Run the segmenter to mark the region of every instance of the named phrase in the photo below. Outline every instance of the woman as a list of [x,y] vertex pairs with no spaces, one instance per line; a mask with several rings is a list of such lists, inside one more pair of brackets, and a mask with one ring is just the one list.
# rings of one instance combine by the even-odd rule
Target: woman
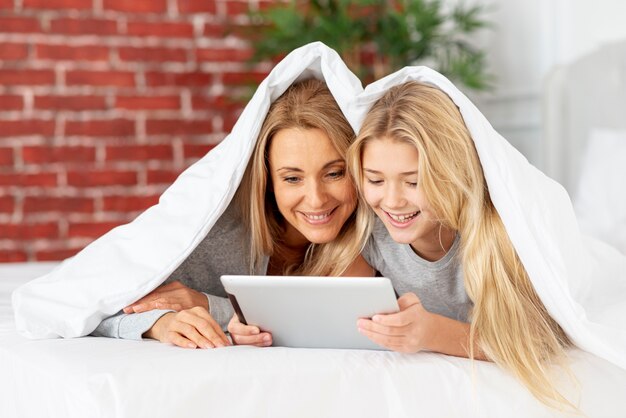
[[569,341],[563,330],[548,313],[537,295],[490,198],[481,165],[473,141],[457,108],[450,98],[437,88],[413,81],[389,89],[373,106],[365,118],[361,131],[348,152],[349,165],[366,204],[360,207],[372,235],[362,255],[373,267],[392,280],[396,289],[404,293],[399,299],[400,313],[377,316],[369,320],[359,320],[359,330],[373,341],[392,350],[404,352],[433,351],[459,356],[491,360],[511,371],[542,401],[568,402],[553,388],[545,365],[547,361],[562,360]]
[[[115,316],[105,319],[97,328],[93,335],[138,339],[143,336],[189,348],[208,348],[224,346],[230,344],[223,331],[233,312],[218,279],[223,274],[371,275],[371,270],[360,256],[354,212],[356,205],[356,192],[347,171],[344,157],[354,133],[323,81],[307,80],[292,86],[272,104],[263,125],[254,151],[236,197],[226,212],[185,262],[173,273],[165,284]],[[259,332],[258,328],[240,325],[233,338],[238,344],[271,345],[271,335]]]

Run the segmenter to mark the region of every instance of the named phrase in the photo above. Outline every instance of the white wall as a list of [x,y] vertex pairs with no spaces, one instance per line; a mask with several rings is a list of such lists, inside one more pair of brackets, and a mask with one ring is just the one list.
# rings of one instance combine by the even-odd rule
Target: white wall
[[626,0],[475,0],[472,2],[489,5],[491,11],[485,16],[494,23],[494,29],[482,32],[478,42],[488,53],[489,71],[497,77],[494,90],[484,93],[468,93],[499,132],[523,153],[531,162],[539,167],[543,165],[541,149],[542,118],[541,99],[544,80],[554,66],[571,61],[601,44],[609,41],[626,38]]

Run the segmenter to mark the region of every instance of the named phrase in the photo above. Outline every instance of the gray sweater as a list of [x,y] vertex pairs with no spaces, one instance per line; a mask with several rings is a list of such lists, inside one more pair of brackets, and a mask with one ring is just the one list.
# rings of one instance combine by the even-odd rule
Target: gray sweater
[[[166,279],[164,283],[178,281],[195,290],[203,292],[208,297],[210,314],[220,325],[225,330],[228,323],[233,314],[233,310],[220,280],[221,275],[249,274],[248,266],[249,240],[246,236],[241,218],[234,204],[231,204],[202,241],[179,267]],[[159,318],[171,310],[154,310],[137,314],[125,314],[121,311],[115,315],[103,320],[91,335],[98,336],[131,339],[137,340],[142,338],[142,334],[150,329]],[[267,258],[261,271],[255,274],[266,274]]]
[[367,262],[384,276],[391,280],[395,290],[400,295],[409,292],[415,293],[427,311],[468,323],[472,303],[465,290],[462,271],[459,258],[459,237],[457,236],[450,250],[442,259],[432,262],[423,259],[414,252],[409,244],[401,244],[394,242],[382,222],[377,218],[373,232],[363,252],[363,256]]

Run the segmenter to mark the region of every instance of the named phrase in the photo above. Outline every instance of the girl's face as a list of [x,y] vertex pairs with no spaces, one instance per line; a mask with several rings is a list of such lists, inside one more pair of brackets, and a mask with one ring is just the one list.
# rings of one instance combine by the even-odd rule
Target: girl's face
[[417,186],[418,180],[418,151],[413,145],[403,142],[384,138],[370,141],[364,145],[362,156],[362,162],[364,179],[363,190],[364,198],[384,224],[393,240],[399,243],[410,244],[417,253],[421,255],[425,252],[431,252],[432,248],[441,249],[441,225],[437,217],[433,212],[425,195]]
[[279,211],[287,222],[285,241],[288,245],[295,246],[311,243],[326,243],[335,239],[346,221],[356,208],[356,193],[353,183],[347,174],[345,161],[335,148],[326,134],[318,129],[302,129],[292,128],[281,130],[275,134],[270,145],[268,155],[272,186]]

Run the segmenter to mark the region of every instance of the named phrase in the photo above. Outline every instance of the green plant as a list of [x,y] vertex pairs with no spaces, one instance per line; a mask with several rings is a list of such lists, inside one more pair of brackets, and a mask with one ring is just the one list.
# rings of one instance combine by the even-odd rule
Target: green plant
[[473,89],[484,89],[489,87],[491,76],[486,73],[484,53],[470,44],[469,36],[478,30],[489,25],[483,18],[484,6],[478,5],[471,6],[457,5],[446,11],[440,0],[359,0],[355,1],[339,0],[312,0],[280,3],[254,15],[253,21],[259,23],[252,27],[250,39],[255,50],[253,61],[273,59],[309,42],[321,41],[336,50],[350,68],[366,82],[382,77],[404,66],[425,63],[451,78]]

